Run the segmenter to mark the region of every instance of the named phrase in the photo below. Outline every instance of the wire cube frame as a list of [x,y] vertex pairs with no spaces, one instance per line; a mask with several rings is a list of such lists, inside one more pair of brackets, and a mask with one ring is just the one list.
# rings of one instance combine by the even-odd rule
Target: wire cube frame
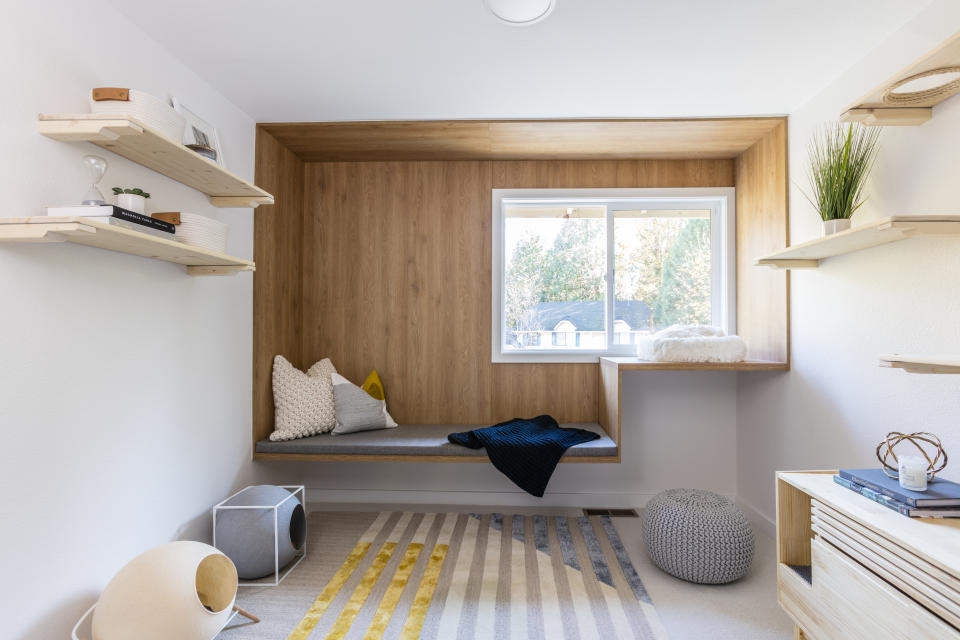
[[220,511],[231,510],[272,510],[274,527],[274,570],[272,583],[263,579],[238,581],[238,586],[250,587],[265,586],[278,586],[307,555],[307,542],[305,537],[302,547],[292,561],[282,568],[279,565],[279,524],[278,509],[289,500],[294,499],[299,495],[300,504],[305,506],[305,485],[278,485],[291,493],[274,505],[229,505],[225,504],[250,487],[248,487],[235,493],[214,506],[212,510],[213,526],[213,546],[217,548],[216,535],[217,516]]

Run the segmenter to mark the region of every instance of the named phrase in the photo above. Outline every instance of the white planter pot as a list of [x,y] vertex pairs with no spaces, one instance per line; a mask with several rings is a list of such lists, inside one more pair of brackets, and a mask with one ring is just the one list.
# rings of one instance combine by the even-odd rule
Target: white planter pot
[[134,194],[124,194],[126,193],[116,195],[117,202],[117,206],[141,214],[145,214],[146,200],[143,196]]
[[848,230],[852,224],[849,218],[845,219],[836,219],[823,221],[822,233],[824,237],[842,231]]

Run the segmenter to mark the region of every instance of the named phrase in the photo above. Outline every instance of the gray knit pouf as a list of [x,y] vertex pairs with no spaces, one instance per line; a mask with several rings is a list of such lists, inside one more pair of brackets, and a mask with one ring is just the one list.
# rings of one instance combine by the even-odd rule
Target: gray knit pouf
[[662,570],[680,579],[700,584],[723,584],[739,579],[747,573],[754,554],[754,537],[751,525],[742,511],[731,499],[709,491],[685,489],[671,489],[658,494],[645,507],[643,517],[643,534],[649,557]]

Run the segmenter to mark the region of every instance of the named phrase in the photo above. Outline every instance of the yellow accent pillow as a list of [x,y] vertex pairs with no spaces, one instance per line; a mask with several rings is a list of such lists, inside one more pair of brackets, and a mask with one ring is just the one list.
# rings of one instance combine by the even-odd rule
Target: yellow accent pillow
[[378,373],[374,368],[367,377],[361,387],[365,391],[372,397],[377,400],[385,400],[385,395],[382,383]]

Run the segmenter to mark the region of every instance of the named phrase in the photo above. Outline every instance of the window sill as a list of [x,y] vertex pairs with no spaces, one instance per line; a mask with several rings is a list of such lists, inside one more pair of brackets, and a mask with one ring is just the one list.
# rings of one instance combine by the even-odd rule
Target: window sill
[[[616,357],[618,353],[607,351],[575,351],[545,350],[541,351],[531,350],[505,353],[494,351],[491,355],[491,362],[495,364],[504,363],[526,363],[530,364],[545,363],[571,364],[576,363],[585,363],[598,364],[602,358]],[[625,356],[631,352],[619,352]],[[626,361],[629,357],[618,358]]]

